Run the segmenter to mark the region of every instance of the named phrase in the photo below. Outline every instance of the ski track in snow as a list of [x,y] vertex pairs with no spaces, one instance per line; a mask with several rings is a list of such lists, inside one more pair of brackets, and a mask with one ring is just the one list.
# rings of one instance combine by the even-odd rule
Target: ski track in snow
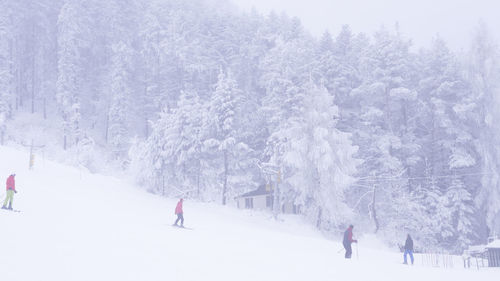
[[[14,198],[14,206],[20,213],[0,212],[0,280],[10,281],[65,280],[135,280],[190,280],[194,281],[207,280],[284,280],[288,281],[341,280],[482,280],[499,280],[500,269],[464,269],[458,256],[453,269],[422,267],[420,255],[416,255],[415,267],[402,265],[402,254],[364,245],[362,236],[358,246],[359,258],[356,258],[356,245],[353,245],[353,260],[344,260],[340,243],[326,239],[307,225],[301,224],[299,218],[289,217],[283,222],[275,222],[265,213],[244,211],[213,204],[185,201],[185,225],[193,230],[178,229],[171,226],[175,219],[174,212],[176,200],[163,198],[150,194],[124,181],[115,178],[87,173],[82,170],[39,159],[33,172],[27,169],[28,153],[0,146],[0,179],[5,180],[10,173],[15,172],[17,192]],[[1,194],[4,199],[5,189],[3,184]]]

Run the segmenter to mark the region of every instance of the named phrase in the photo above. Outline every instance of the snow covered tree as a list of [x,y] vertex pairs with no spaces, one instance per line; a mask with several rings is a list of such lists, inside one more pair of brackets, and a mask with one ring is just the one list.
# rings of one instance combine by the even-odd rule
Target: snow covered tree
[[442,190],[444,190],[438,183],[438,179],[431,174],[431,166],[426,160],[425,173],[425,181],[417,187],[416,194],[416,204],[420,205],[422,208],[421,212],[413,215],[420,216],[421,220],[418,237],[421,243],[427,246],[422,248],[427,251],[431,251],[440,245],[444,248],[443,241],[449,241],[454,234],[454,230],[451,218],[451,212],[449,208],[449,199]]
[[382,227],[388,231],[400,229],[396,223],[403,224],[405,220],[403,215],[412,211],[410,209],[403,211],[410,199],[410,183],[407,178],[412,175],[416,148],[413,142],[413,127],[408,126],[407,122],[409,118],[405,112],[409,103],[415,100],[416,94],[411,88],[410,57],[408,53],[409,43],[398,34],[393,34],[383,29],[375,34],[375,41],[369,48],[359,66],[363,82],[350,92],[350,106],[356,114],[351,113],[351,129],[355,135],[355,144],[361,148],[357,156],[365,161],[359,168],[360,176],[364,180],[363,185],[374,186],[368,189],[374,189],[375,195],[371,201],[367,197],[362,205],[368,207],[364,211],[370,212],[375,224],[375,231]]
[[299,109],[297,99],[300,99],[298,93],[301,86],[309,81],[310,75],[309,70],[313,70],[313,66],[310,62],[314,59],[313,46],[308,41],[298,39],[290,41],[285,41],[280,38],[277,38],[274,46],[262,60],[260,66],[262,70],[262,74],[259,81],[262,88],[265,89],[265,95],[262,100],[261,112],[267,121],[268,131],[273,132],[284,122],[291,116],[299,113]]
[[353,156],[357,149],[351,144],[350,135],[340,131],[335,127],[338,116],[338,109],[334,104],[332,95],[324,88],[308,83],[304,87],[301,93],[296,93],[303,98],[299,115],[291,116],[280,130],[274,132],[271,138],[283,140],[282,151],[274,156],[282,159],[271,159],[283,166],[283,189],[282,194],[290,193],[294,195],[295,203],[304,206],[306,215],[316,218],[318,227],[326,229],[336,229],[351,215],[350,210],[345,203],[345,193],[352,180],[351,176],[355,171],[357,163]]
[[484,174],[482,178],[481,188],[476,199],[477,206],[481,208],[486,214],[486,220],[490,233],[500,233],[500,150],[497,145],[500,140],[500,125],[498,121],[500,117],[498,109],[500,105],[500,56],[498,47],[493,40],[485,24],[481,22],[476,28],[470,52],[468,67],[469,65],[468,78],[472,85],[478,109],[477,116],[477,126],[480,128],[478,148],[482,162],[482,170]]
[[117,159],[124,156],[128,148],[129,138],[128,134],[129,121],[127,117],[130,110],[130,105],[132,98],[132,92],[130,83],[131,79],[132,61],[132,52],[131,48],[121,41],[113,47],[113,55],[111,69],[111,92],[112,98],[109,111],[108,140],[114,155]]
[[131,161],[131,170],[136,174],[136,178],[139,185],[151,192],[167,195],[169,193],[168,176],[172,174],[169,171],[168,152],[164,149],[166,146],[166,132],[169,126],[173,124],[171,114],[166,111],[161,112],[157,121],[152,124],[152,131],[149,137],[143,142],[138,142],[137,139],[130,149],[129,154]]
[[206,133],[204,144],[207,151],[213,153],[212,163],[212,167],[217,176],[218,180],[222,181],[222,188],[221,192],[223,205],[227,204],[227,199],[228,195],[234,195],[234,189],[237,183],[231,182],[231,177],[239,176],[234,173],[238,166],[239,158],[244,158],[249,146],[239,141],[234,125],[235,109],[237,105],[240,91],[235,80],[232,79],[230,71],[227,75],[221,70],[216,86],[211,98],[205,127]]
[[0,10],[2,11],[0,14],[0,144],[3,145],[6,128],[6,123],[11,114],[12,108],[12,88],[13,84],[12,65],[11,56],[12,34],[11,35],[12,28],[10,18],[12,11],[5,1],[0,2]]
[[[204,158],[203,149],[202,131],[203,119],[205,115],[205,108],[194,91],[185,91],[181,95],[176,107],[169,113],[163,112],[157,122],[153,123],[154,130],[146,142],[148,146],[146,151],[142,152],[147,155],[146,160],[156,162],[156,174],[151,176],[155,178],[152,182],[157,191],[161,191],[162,194],[171,194],[202,198],[206,181],[204,173],[205,169],[210,170],[206,165],[207,159]],[[148,167],[148,162],[140,164],[144,167]]]
[[143,58],[143,73],[144,93],[141,100],[142,102],[141,106],[144,120],[144,134],[146,138],[149,137],[150,131],[150,121],[152,121],[156,112],[159,111],[160,91],[160,76],[161,38],[163,32],[161,28],[159,20],[153,12],[154,7],[148,4],[144,18],[141,23],[140,36],[142,44],[141,45],[140,53]]
[[[420,66],[422,70],[418,89],[421,108],[418,119],[420,129],[417,135],[422,147],[422,152],[425,157],[424,169],[420,169],[420,175],[433,180],[425,180],[420,182],[424,200],[421,202],[426,210],[427,216],[437,218],[436,223],[426,224],[425,228],[437,229],[435,240],[440,241],[448,241],[453,240],[457,231],[456,226],[452,224],[452,211],[447,203],[437,197],[446,194],[451,184],[447,177],[454,177],[456,173],[467,174],[479,174],[478,155],[474,140],[477,131],[474,124],[476,106],[472,95],[470,86],[464,78],[457,60],[448,49],[442,39],[438,38],[433,41],[432,47],[429,51],[421,53]],[[474,194],[479,183],[478,176],[468,176],[466,180],[468,192]],[[445,248],[455,247],[457,249],[464,246],[450,245]],[[470,204],[469,208],[473,208],[472,202],[467,202],[463,204]]]
[[[331,66],[327,73],[328,73],[327,87],[330,92],[335,95],[337,99],[337,103],[344,108],[349,101],[349,93],[361,84],[361,79],[359,69],[359,62],[363,56],[368,40],[361,36],[355,37],[349,26],[344,25],[335,40],[332,51],[332,54],[335,58],[335,64]],[[341,118],[345,119],[348,118],[345,113],[341,113]]]
[[[303,97],[300,87],[307,78],[307,70],[303,66],[308,65],[307,60],[313,58],[312,53],[313,49],[309,47],[307,41],[296,39],[289,41],[285,41],[278,37],[273,39],[274,46],[262,60],[260,66],[262,74],[260,78],[260,86],[265,89],[265,95],[262,99],[262,105],[259,110],[265,121],[265,126],[268,133],[264,135],[267,139],[264,153],[263,162],[267,162],[275,166],[282,167],[282,157],[284,148],[287,144],[286,137],[282,134],[276,133],[285,130],[288,126],[287,120],[293,116],[298,116],[301,114],[300,109],[302,105]],[[286,186],[275,188],[274,203],[273,205],[275,217],[280,212],[280,200],[283,195],[295,200],[295,198],[292,190],[289,195],[285,190]]]
[[451,215],[452,223],[455,231],[454,235],[454,239],[452,243],[454,253],[462,253],[464,249],[466,249],[477,239],[475,230],[474,217],[473,203],[471,195],[465,186],[463,181],[458,177],[454,177],[451,182],[446,195],[449,201],[450,206],[449,206]]
[[87,38],[89,31],[89,27],[85,17],[86,15],[84,6],[80,1],[74,0],[69,0],[64,5],[61,10],[58,21],[58,63],[57,100],[62,114],[63,122],[64,150],[70,145],[78,143],[81,127],[80,102],[79,94],[82,87],[83,63],[82,53],[88,45]]
[[203,193],[207,184],[204,179],[207,177],[204,173],[206,172],[207,160],[204,156],[203,149],[202,128],[206,110],[205,106],[200,100],[197,94],[194,90],[187,90],[182,92],[174,113],[177,127],[175,132],[177,135],[178,145],[172,148],[174,152],[173,158],[175,161],[176,172],[178,180],[187,191],[199,198],[203,198]]
[[332,37],[329,31],[325,31],[322,35],[319,42],[319,50],[318,50],[320,53],[333,52],[334,44]]

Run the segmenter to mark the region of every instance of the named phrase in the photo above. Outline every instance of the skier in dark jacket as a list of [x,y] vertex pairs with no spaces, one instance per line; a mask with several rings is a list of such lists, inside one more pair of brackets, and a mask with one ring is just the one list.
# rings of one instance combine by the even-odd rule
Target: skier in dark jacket
[[407,254],[411,255],[410,256],[412,266],[414,262],[413,251],[413,241],[410,235],[408,233],[404,248],[405,249],[404,254],[404,264],[408,264],[407,261]]
[[354,225],[350,225],[346,231],[344,232],[343,245],[346,251],[345,256],[346,259],[350,259],[352,254],[352,249],[351,245],[353,242],[356,243],[359,241],[352,239],[353,233],[352,234],[353,226]]

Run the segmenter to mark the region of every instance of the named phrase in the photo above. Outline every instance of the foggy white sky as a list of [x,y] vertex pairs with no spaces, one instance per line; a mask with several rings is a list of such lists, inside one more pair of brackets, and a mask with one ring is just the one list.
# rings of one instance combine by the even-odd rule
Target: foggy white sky
[[349,24],[354,31],[370,33],[383,25],[392,28],[397,21],[400,26],[400,30],[413,40],[415,46],[426,46],[437,33],[446,40],[451,48],[458,50],[468,47],[472,31],[480,20],[484,21],[488,26],[490,31],[497,41],[500,36],[500,0],[230,0],[234,3],[247,10],[254,6],[261,13],[267,13],[272,10],[279,12],[284,10],[288,15],[299,17],[305,27],[315,35],[321,35],[326,28],[335,35],[339,30],[342,24]]

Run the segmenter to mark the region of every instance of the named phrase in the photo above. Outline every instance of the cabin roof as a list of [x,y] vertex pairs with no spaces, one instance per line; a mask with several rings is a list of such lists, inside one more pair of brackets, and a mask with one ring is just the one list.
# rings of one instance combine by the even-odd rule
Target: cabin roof
[[493,241],[486,246],[486,248],[499,248],[500,250],[500,239],[497,239]]
[[272,193],[272,191],[270,191],[266,190],[266,184],[259,186],[259,188],[255,190],[245,193],[239,196],[240,198],[245,197],[250,197],[263,195],[267,195]]

